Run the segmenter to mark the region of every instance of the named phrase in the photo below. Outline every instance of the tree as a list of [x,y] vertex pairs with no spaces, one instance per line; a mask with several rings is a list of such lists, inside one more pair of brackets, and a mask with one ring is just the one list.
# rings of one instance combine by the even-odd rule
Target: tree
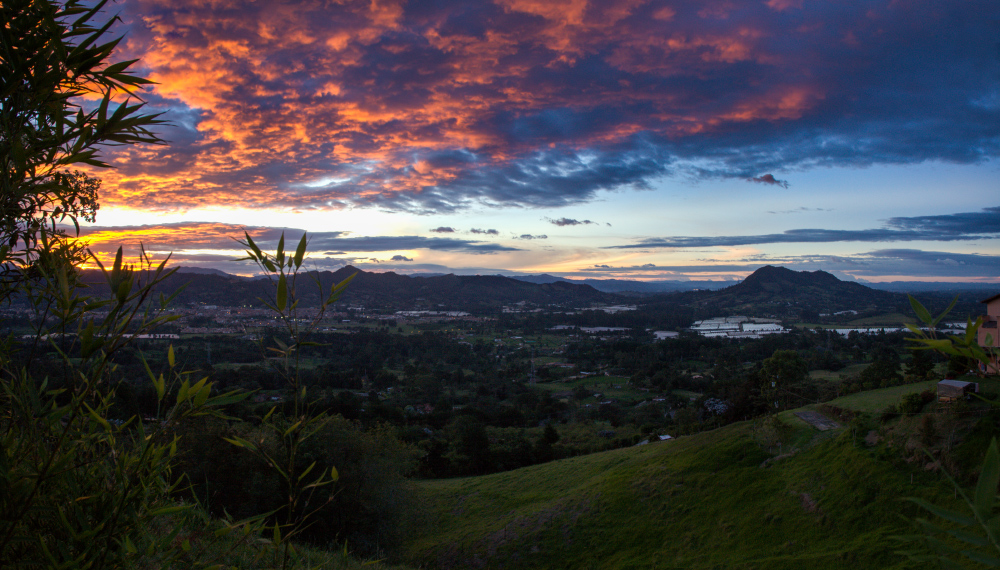
[[[174,368],[174,352],[169,350],[169,376],[148,374],[155,389],[158,419],[146,424],[134,414],[123,421],[110,420],[116,399],[127,395],[110,382],[114,355],[129,343],[133,335],[149,332],[172,318],[161,314],[168,300],[152,303],[152,290],[172,273],[143,255],[138,269],[123,263],[121,248],[110,271],[101,266],[112,299],[81,296],[82,284],[75,267],[86,251],[68,242],[58,223],[95,219],[100,181],[73,166],[107,167],[98,157],[101,145],[161,142],[148,128],[160,122],[155,115],[140,114],[143,103],[133,93],[148,81],[127,72],[133,61],[111,63],[111,54],[121,38],[107,39],[114,19],[95,25],[107,0],[86,5],[78,0],[2,0],[0,6],[0,272],[0,301],[17,291],[40,317],[37,337],[26,343],[9,336],[0,346],[0,567],[118,568],[127,567],[173,567],[191,558],[174,534],[155,531],[193,512],[171,500],[179,482],[172,474],[176,443],[170,436],[171,427],[188,418],[220,413],[216,409],[244,398],[236,393],[213,398],[207,378],[197,381]],[[43,346],[56,356],[61,386],[33,376],[22,363]]]
[[490,442],[483,423],[474,417],[467,415],[460,415],[448,427],[452,442],[452,449],[449,456],[458,473],[465,475],[475,475],[488,473],[490,464]]
[[58,224],[68,221],[78,229],[78,219],[93,221],[98,209],[99,180],[72,167],[84,165],[100,168],[110,167],[101,160],[100,149],[105,146],[163,142],[149,129],[160,122],[158,115],[141,113],[144,103],[136,92],[150,81],[128,71],[136,60],[112,62],[112,53],[122,38],[109,38],[109,31],[117,16],[103,23],[97,21],[108,0],[100,0],[91,6],[78,0],[59,3],[49,0],[6,0],[0,4],[0,114],[0,264],[4,265],[8,290],[14,274],[9,270],[29,267],[38,256],[38,245],[63,236]]
[[913,352],[912,356],[906,367],[906,374],[916,379],[925,379],[934,368],[934,364],[927,351],[918,350]]
[[808,375],[808,366],[796,350],[776,350],[771,357],[765,359],[759,372],[759,380],[761,384],[761,394],[765,398],[765,402],[768,406],[776,404],[782,407],[778,402],[786,402],[789,395],[796,396],[787,389],[806,379]]
[[898,372],[900,362],[899,355],[893,350],[884,345],[879,345],[872,352],[873,362],[860,373],[859,379],[867,385],[873,387],[887,387],[898,384],[903,380]]

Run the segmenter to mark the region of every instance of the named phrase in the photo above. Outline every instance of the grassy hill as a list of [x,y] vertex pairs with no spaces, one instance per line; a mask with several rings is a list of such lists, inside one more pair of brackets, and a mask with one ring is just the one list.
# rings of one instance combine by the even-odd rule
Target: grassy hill
[[[891,536],[913,531],[899,516],[923,516],[902,497],[921,497],[947,506],[953,504],[953,491],[941,474],[925,467],[926,457],[909,445],[904,431],[918,422],[913,417],[882,425],[875,416],[859,416],[852,424],[830,432],[819,432],[786,412],[778,422],[746,422],[679,439],[559,461],[484,477],[420,482],[418,486],[424,509],[415,527],[422,529],[407,545],[407,560],[414,565],[441,568],[591,568],[595,569],[666,568],[909,568],[913,565],[897,553]],[[910,390],[875,391],[838,402],[842,409],[860,411],[899,401],[904,392],[926,389],[922,384]],[[886,436],[881,443],[864,442],[871,432]],[[785,456],[778,456],[777,441],[782,441]]]

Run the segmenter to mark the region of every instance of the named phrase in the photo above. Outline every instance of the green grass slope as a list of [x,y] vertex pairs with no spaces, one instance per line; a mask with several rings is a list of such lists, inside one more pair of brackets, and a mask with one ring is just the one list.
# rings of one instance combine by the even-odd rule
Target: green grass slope
[[953,501],[951,489],[941,475],[909,466],[884,446],[867,446],[850,428],[813,437],[808,426],[788,421],[784,440],[801,443],[801,451],[777,459],[760,445],[760,429],[747,422],[676,440],[579,457],[483,477],[422,482],[419,491],[426,507],[417,526],[423,530],[407,544],[408,562],[430,568],[571,568],[575,569],[824,568],[910,568],[912,564],[894,552],[898,547],[889,536],[913,531],[899,516],[920,516],[915,506],[900,499],[916,495],[949,506]]

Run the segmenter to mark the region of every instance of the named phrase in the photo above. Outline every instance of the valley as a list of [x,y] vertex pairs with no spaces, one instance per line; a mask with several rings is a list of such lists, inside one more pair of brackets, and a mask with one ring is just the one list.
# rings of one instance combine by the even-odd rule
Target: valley
[[[250,397],[226,406],[227,420],[180,426],[180,471],[192,483],[180,496],[199,501],[214,516],[252,517],[268,511],[281,484],[260,463],[225,441],[254,435],[273,410],[288,414],[299,400],[288,387],[289,361],[274,357],[295,341],[283,323],[310,330],[292,370],[312,412],[334,418],[308,453],[341,477],[301,541],[318,547],[337,536],[359,560],[374,557],[423,568],[801,568],[804,563],[823,568],[909,568],[891,537],[911,531],[903,518],[921,515],[905,496],[956,506],[942,470],[972,482],[988,438],[1000,429],[1000,413],[981,401],[954,407],[926,401],[939,378],[963,376],[965,363],[910,349],[904,324],[917,322],[904,295],[868,289],[830,277],[766,267],[738,285],[719,290],[621,297],[578,285],[507,283],[505,279],[419,278],[362,273],[329,312],[305,301],[291,322],[262,306],[268,295],[267,283],[229,276],[176,273],[167,284],[189,279],[156,335],[138,335],[114,357],[115,404],[111,421],[158,417],[160,399],[147,377],[177,368],[205,378],[215,390],[247,393]],[[42,322],[32,306],[15,303],[4,311],[0,327],[27,340]],[[72,351],[72,336],[30,353],[23,366],[38,376],[57,368],[58,346]],[[978,309],[975,290],[958,299],[948,321],[954,333],[964,334],[964,313]],[[1000,381],[978,380],[988,401],[1000,396]],[[923,302],[938,311],[952,298],[924,293]],[[346,275],[316,275],[322,288]],[[228,299],[240,299],[242,306],[221,304],[220,286]]]

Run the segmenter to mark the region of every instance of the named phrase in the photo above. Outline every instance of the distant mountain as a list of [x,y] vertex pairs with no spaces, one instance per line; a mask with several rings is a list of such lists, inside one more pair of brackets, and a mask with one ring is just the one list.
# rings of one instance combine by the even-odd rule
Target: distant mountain
[[[321,290],[329,292],[331,285],[357,273],[337,307],[360,305],[371,308],[402,310],[409,309],[486,311],[495,312],[501,305],[523,302],[541,306],[556,305],[571,307],[584,307],[595,304],[620,302],[620,297],[601,292],[587,285],[562,282],[535,284],[500,276],[460,276],[451,274],[431,277],[413,277],[390,272],[382,273],[368,272],[349,266],[334,272],[312,272],[300,275],[297,285],[303,307],[317,305],[320,298],[314,279],[319,279]],[[274,293],[266,279],[249,279],[218,272],[178,272],[167,278],[160,289],[166,295],[181,289],[175,301],[179,303],[198,303],[223,306],[260,305],[260,299],[269,297]],[[92,284],[92,293],[107,296],[108,292],[99,271],[84,271],[84,280]]]
[[717,290],[731,285],[732,281],[684,281],[666,280],[644,281],[612,279],[574,279],[557,277],[546,274],[525,276],[519,275],[510,277],[517,280],[540,284],[561,281],[572,283],[589,285],[599,291],[610,293],[636,293],[649,294],[682,291],[705,290]]
[[550,283],[534,284],[502,276],[456,275],[452,274],[417,278],[391,272],[383,273],[366,272],[349,266],[339,270],[335,273],[323,272],[320,277],[326,287],[345,278],[356,272],[357,274],[344,297],[345,302],[376,306],[422,306],[432,310],[442,308],[481,310],[524,301],[536,305],[586,306],[595,303],[617,302],[620,298],[599,291],[587,285],[558,281]]
[[781,267],[766,266],[759,269],[738,284],[716,291],[689,292],[676,294],[673,301],[699,309],[731,314],[743,312],[759,315],[763,313],[784,316],[800,316],[803,312],[830,313],[847,310],[888,312],[897,311],[909,312],[908,298],[901,294],[876,290],[854,282],[841,281],[833,275],[824,271],[800,272]]
[[176,269],[177,273],[192,274],[215,275],[224,277],[241,278],[238,276],[232,275],[217,269],[211,268],[192,267],[186,266],[178,266]]
[[[586,307],[597,304],[614,304],[626,301],[625,295],[644,295],[642,303],[648,310],[673,311],[680,307],[705,317],[747,312],[758,316],[770,314],[797,318],[812,313],[829,313],[850,310],[870,312],[911,312],[906,295],[877,289],[854,282],[842,281],[826,271],[798,272],[781,267],[763,266],[741,282],[719,290],[686,290],[663,292],[655,289],[673,283],[679,287],[706,284],[718,287],[721,282],[641,282],[624,280],[596,280],[574,281],[547,275],[508,277],[497,275],[457,275],[413,276],[363,271],[349,266],[334,272],[315,272],[301,276],[297,288],[303,293],[302,306],[316,305],[320,299],[312,279],[318,277],[324,291],[353,273],[358,274],[337,306],[359,305],[384,310],[465,310],[478,313],[495,312],[499,306],[523,302],[536,306]],[[273,289],[266,279],[252,279],[227,274],[220,271],[183,267],[163,284],[161,291],[168,295],[184,286],[176,302],[225,306],[260,305],[260,299],[271,297]],[[963,291],[953,315],[959,319],[982,313],[978,300],[992,291]],[[916,296],[930,308],[940,311],[954,296],[954,292],[915,292]],[[93,284],[92,294],[108,295],[99,271],[84,271],[84,279]]]
[[793,296],[799,296],[805,291],[817,290],[826,291],[833,289],[857,293],[868,288],[855,283],[842,281],[833,275],[823,271],[810,272],[806,271],[799,272],[782,267],[766,266],[757,270],[740,283],[723,290],[730,294],[743,297],[764,295],[769,296],[779,295],[784,297]]
[[[649,294],[669,292],[704,290],[720,290],[736,284],[732,281],[693,281],[661,280],[643,281],[616,279],[574,279],[542,274],[540,275],[512,275],[511,278],[532,283],[550,283],[558,281],[589,285],[600,291],[611,293],[636,293]],[[972,293],[978,291],[989,293],[1000,292],[1000,284],[992,283],[958,282],[930,282],[900,281],[875,283],[861,281],[857,284],[873,289],[899,293],[962,293]],[[831,274],[822,271],[813,273],[822,273],[834,278]]]

